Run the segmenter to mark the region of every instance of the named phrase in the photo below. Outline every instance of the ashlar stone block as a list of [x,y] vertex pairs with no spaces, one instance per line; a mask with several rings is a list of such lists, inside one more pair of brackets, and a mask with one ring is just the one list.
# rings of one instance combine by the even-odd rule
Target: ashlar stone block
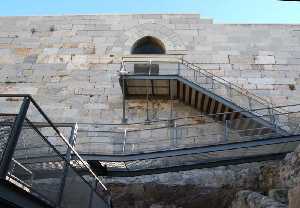
[[249,56],[235,55],[229,55],[229,60],[231,64],[254,64],[254,60],[253,56]]
[[256,64],[275,64],[275,57],[271,55],[272,56],[268,55],[270,56],[256,56],[254,57],[255,63]]

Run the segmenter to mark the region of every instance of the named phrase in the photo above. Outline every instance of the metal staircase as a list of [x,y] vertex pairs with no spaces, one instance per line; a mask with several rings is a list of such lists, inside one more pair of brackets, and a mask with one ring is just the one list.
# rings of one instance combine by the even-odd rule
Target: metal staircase
[[[252,127],[252,128],[267,127],[275,129],[282,134],[286,134],[285,130],[281,128],[281,123],[286,120],[285,115],[286,111],[283,108],[279,109],[274,108],[272,103],[251,93],[247,90],[236,85],[203,69],[184,60],[173,59],[161,60],[161,58],[145,57],[138,56],[123,59],[120,76],[120,83],[124,93],[124,99],[129,98],[135,98],[142,97],[147,99],[156,97],[170,99],[178,99],[184,103],[197,109],[204,114],[223,114],[223,117],[219,116],[215,117],[216,120],[222,121],[238,119],[242,122],[239,126],[245,129]],[[247,123],[245,123],[243,118],[253,118],[247,119]]]

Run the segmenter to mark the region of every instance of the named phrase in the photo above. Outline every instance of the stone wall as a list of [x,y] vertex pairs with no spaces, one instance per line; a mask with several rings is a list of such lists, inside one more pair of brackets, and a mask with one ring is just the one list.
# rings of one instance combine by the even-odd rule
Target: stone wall
[[[0,17],[0,93],[28,93],[32,95],[54,122],[120,123],[122,114],[122,94],[118,78],[121,56],[130,54],[131,48],[137,40],[145,36],[153,36],[161,40],[164,44],[168,55],[182,56],[189,61],[197,64],[207,70],[269,99],[279,105],[300,103],[300,25],[289,25],[213,24],[212,20],[200,18],[198,14],[137,14],[135,15],[90,15],[27,17]],[[239,169],[218,168],[211,170],[205,170],[130,179],[127,183],[134,184],[150,183],[163,184],[166,191],[172,185],[185,186],[188,190],[193,189],[194,193],[211,188],[213,194],[205,195],[211,197],[218,195],[220,190],[230,193],[243,189],[260,190],[266,192],[275,187],[287,187],[291,189],[289,194],[291,207],[298,207],[297,194],[299,185],[291,186],[291,182],[298,181],[298,157],[294,154],[282,167],[280,174],[283,185],[279,186],[277,182],[266,180],[259,182],[261,175],[260,164]],[[140,110],[135,111],[137,101],[128,101],[129,110],[129,121],[144,121],[143,112],[145,104],[138,103]],[[112,182],[108,178],[106,182],[110,183],[118,189],[118,185],[126,182],[116,179]],[[1,99],[0,103],[1,109],[9,109],[10,103]],[[128,207],[144,207],[138,204],[129,204]],[[194,110],[190,109],[185,114],[194,114]],[[164,205],[150,203],[156,208]],[[229,201],[225,201],[222,207],[227,207]],[[159,107],[162,109],[169,104],[165,103]],[[174,188],[172,193],[177,192]],[[278,179],[275,173],[274,178]]]
[[288,190],[289,207],[291,208],[295,208],[300,206],[299,196],[300,182],[300,147],[298,147],[295,151],[287,155],[285,159],[282,162],[280,168],[280,179],[282,186],[287,188],[289,191]]
[[300,179],[299,170],[299,148],[288,155],[283,161],[272,162],[256,163],[206,169],[186,171],[128,178],[105,178],[105,182],[109,187],[113,195],[113,202],[119,207],[157,207],[161,208],[192,207],[207,207],[212,208],[216,207],[221,208],[287,208],[297,208],[300,206],[299,201],[299,183]]
[[288,208],[288,206],[284,204],[282,204],[270,198],[255,192],[247,191],[241,191],[237,193],[233,202],[231,208],[274,208]]
[[105,178],[104,182],[107,184],[112,193],[112,199],[114,207],[130,208],[128,207],[141,208],[186,208],[226,208],[230,207],[236,193],[241,190],[248,189],[254,191],[264,190],[269,191],[275,184],[265,182],[263,178],[267,177],[266,168],[274,167],[278,165],[275,161],[268,163],[257,163],[207,169],[195,170],[160,174],[134,177],[118,178]]
[[300,206],[299,196],[300,192],[300,153],[300,146],[293,152],[288,154],[280,163],[275,166],[266,166],[261,173],[260,177],[263,185],[259,189],[261,193],[258,193],[250,191],[243,191],[237,192],[230,208],[254,208],[259,207],[263,208],[272,207],[283,207],[296,208]]
[[89,122],[101,122],[104,118],[108,122],[121,122],[121,91],[118,81],[119,60],[121,56],[130,54],[132,45],[139,39],[145,36],[155,36],[163,42],[166,48],[167,54],[183,55],[185,59],[198,64],[208,70],[254,92],[261,96],[268,97],[276,104],[290,104],[299,102],[300,31],[300,25],[233,25],[213,24],[212,20],[200,18],[197,14],[139,14],[134,15],[89,15],[29,17],[0,17],[0,93],[30,93],[56,122],[72,121]]

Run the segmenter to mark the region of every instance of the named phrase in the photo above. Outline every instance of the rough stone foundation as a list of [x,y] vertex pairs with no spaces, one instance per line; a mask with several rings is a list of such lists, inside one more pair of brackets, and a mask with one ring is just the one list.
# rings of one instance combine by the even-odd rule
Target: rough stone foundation
[[112,192],[114,207],[155,208],[197,208],[195,207],[208,208],[299,208],[299,190],[300,176],[299,167],[300,156],[298,148],[295,152],[288,154],[283,161],[245,164],[241,165],[198,170],[186,171],[175,173],[169,173],[154,175],[125,178],[106,178],[105,181]]
[[268,193],[268,191],[277,186],[279,181],[279,175],[273,173],[278,172],[278,162],[268,162],[264,163],[256,163],[208,169],[186,171],[175,173],[169,173],[154,175],[125,178],[115,178],[111,179],[107,178],[106,182],[112,192],[113,202],[116,207],[135,207],[139,208],[158,207],[177,208],[181,207],[222,208],[230,207],[237,193],[242,190],[263,191],[263,193]]

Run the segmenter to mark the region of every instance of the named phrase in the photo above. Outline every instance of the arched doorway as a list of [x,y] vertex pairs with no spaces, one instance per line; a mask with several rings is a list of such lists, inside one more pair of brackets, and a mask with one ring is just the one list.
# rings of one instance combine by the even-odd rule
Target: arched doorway
[[151,36],[146,36],[136,41],[132,47],[131,53],[134,54],[165,54],[166,52],[163,42],[156,38]]

